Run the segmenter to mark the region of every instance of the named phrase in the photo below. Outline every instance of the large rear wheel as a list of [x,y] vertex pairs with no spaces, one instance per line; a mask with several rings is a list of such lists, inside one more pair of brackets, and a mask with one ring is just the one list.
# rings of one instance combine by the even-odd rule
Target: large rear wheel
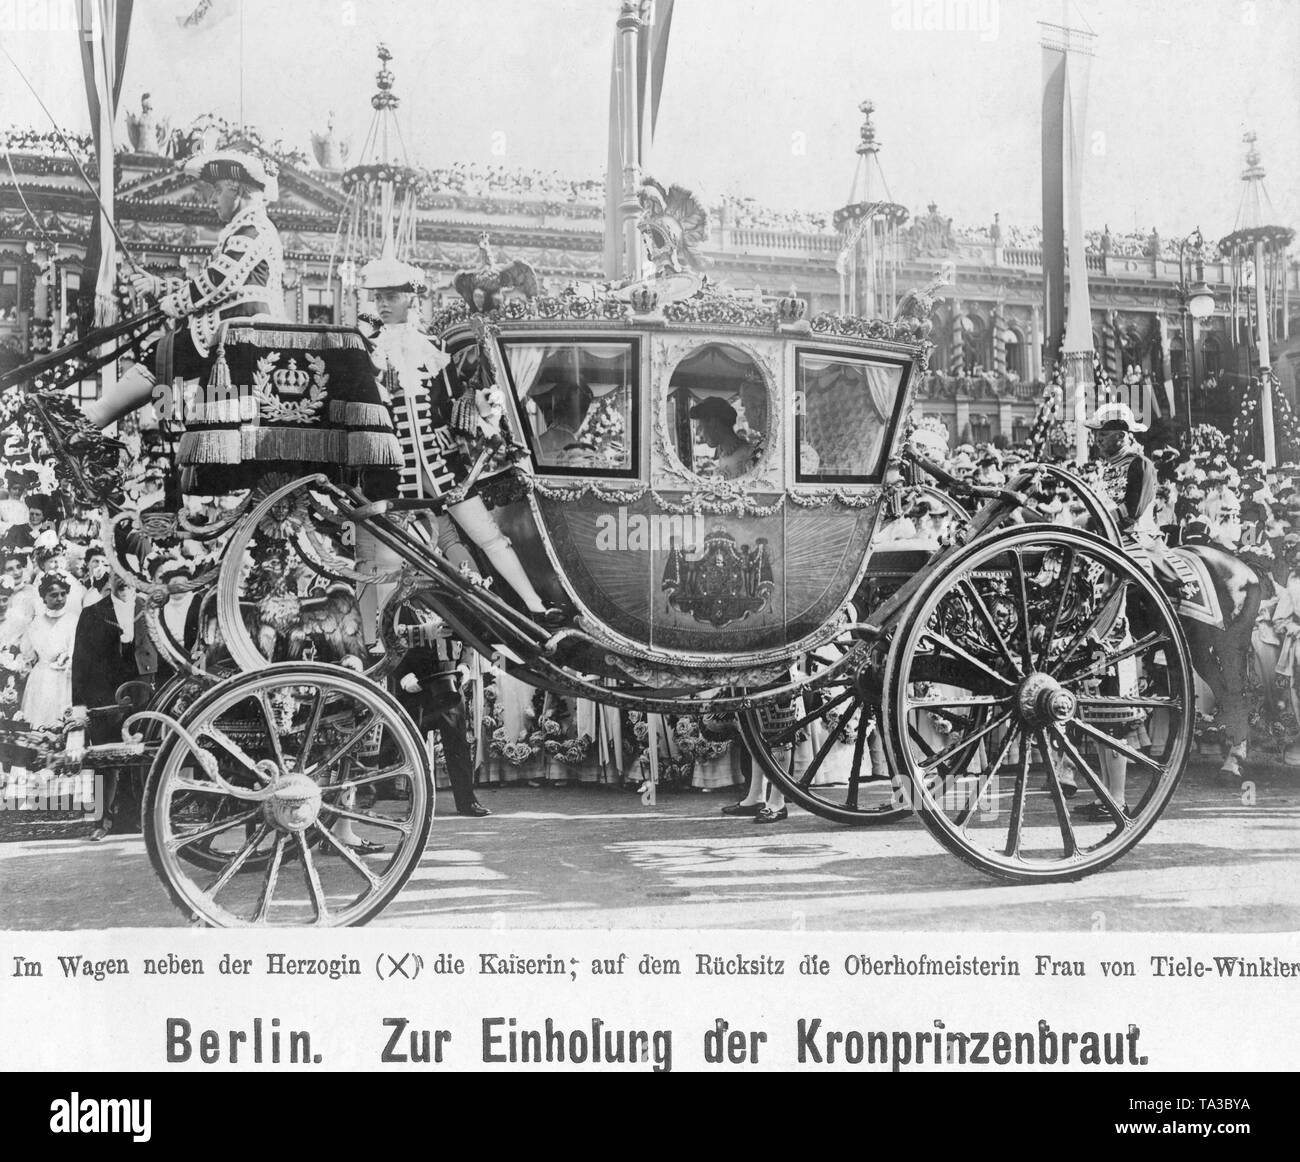
[[881,720],[890,764],[927,827],[951,852],[997,877],[1018,882],[1067,880],[1104,867],[1128,852],[1154,824],[1174,792],[1189,753],[1195,699],[1186,644],[1176,615],[1157,585],[1134,561],[1099,537],[1077,530],[1039,525],[1008,529],[966,546],[947,560],[914,596],[892,643],[885,670]]

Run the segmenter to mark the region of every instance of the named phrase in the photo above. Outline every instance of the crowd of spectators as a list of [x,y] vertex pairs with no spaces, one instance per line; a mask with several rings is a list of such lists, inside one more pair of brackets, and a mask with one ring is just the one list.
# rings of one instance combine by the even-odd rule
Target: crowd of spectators
[[603,205],[604,183],[599,179],[574,179],[556,170],[549,171],[521,169],[500,165],[485,166],[474,163],[457,162],[447,166],[426,170],[430,192],[477,197],[509,197],[530,200],[544,200],[593,205]]

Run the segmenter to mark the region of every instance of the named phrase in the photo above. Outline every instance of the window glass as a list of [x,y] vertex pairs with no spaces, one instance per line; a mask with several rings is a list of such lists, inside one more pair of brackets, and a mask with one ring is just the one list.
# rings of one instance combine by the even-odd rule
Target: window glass
[[0,268],[0,322],[16,322],[18,315],[18,271],[15,267]]
[[747,353],[729,344],[707,344],[681,361],[674,370],[669,386],[667,423],[673,449],[682,465],[701,476],[732,480],[746,476],[760,460],[769,435],[768,392],[761,370]]
[[335,323],[334,289],[327,287],[307,287],[306,292],[306,301],[307,323],[312,324],[331,325]]
[[887,439],[898,403],[903,373],[902,366],[872,363],[847,356],[800,352],[797,357],[796,436],[796,475],[798,479],[869,481],[881,478],[888,450]]
[[65,270],[63,274],[64,301],[63,312],[65,318],[75,318],[77,314],[79,293],[81,283],[79,271]]
[[577,473],[636,473],[635,413],[638,363],[635,344],[629,341],[545,343],[506,340],[501,345],[515,395],[520,402],[527,432],[538,469]]

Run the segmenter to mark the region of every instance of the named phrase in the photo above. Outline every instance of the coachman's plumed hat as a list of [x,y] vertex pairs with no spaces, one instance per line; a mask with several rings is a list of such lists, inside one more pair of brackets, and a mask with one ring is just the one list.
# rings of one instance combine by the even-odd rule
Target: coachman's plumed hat
[[370,261],[363,266],[360,275],[362,288],[369,291],[382,290],[395,290],[423,294],[427,289],[427,283],[423,271],[412,265],[400,261],[393,257],[385,256]]
[[278,181],[278,170],[274,163],[251,153],[233,149],[227,149],[193,155],[183,163],[183,169],[186,174],[199,180],[212,183],[222,180],[229,180],[256,186],[262,190],[267,202],[274,202],[279,198]]
[[1092,419],[1085,426],[1095,430],[1110,431],[1147,432],[1147,426],[1137,421],[1131,408],[1124,403],[1107,403],[1098,407]]

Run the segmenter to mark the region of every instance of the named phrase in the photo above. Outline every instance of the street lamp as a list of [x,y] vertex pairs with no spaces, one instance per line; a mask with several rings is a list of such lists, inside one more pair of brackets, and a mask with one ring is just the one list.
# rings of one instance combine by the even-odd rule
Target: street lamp
[[[1195,322],[1209,318],[1215,310],[1214,295],[1204,277],[1203,247],[1204,240],[1199,227],[1179,244],[1179,262],[1180,280],[1178,289],[1183,309],[1183,323],[1188,439],[1193,428],[1192,413],[1192,397],[1195,386],[1195,360],[1194,337]],[[1187,253],[1190,246],[1191,252],[1190,263]]]

